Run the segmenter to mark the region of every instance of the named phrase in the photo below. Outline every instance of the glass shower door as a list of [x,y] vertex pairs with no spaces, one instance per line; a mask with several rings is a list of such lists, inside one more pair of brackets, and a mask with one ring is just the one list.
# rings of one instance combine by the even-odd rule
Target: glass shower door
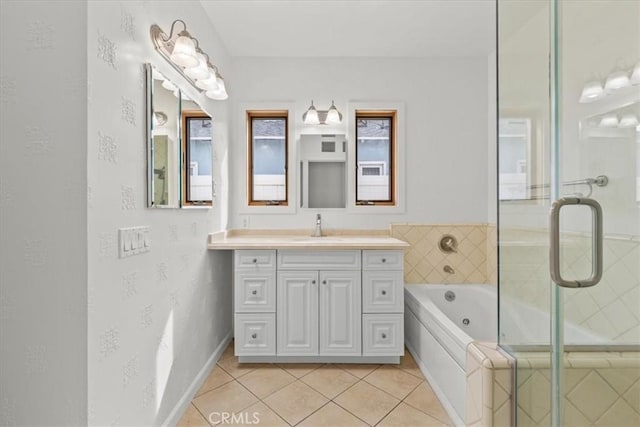
[[[640,1],[636,0],[498,0],[498,142],[499,344],[515,358],[512,418],[518,426],[640,426],[640,207]],[[557,231],[557,243],[551,236]]]
[[564,426],[574,425],[623,426],[640,425],[640,273],[640,207],[638,194],[640,125],[640,0],[607,1],[554,0],[551,6],[551,37],[552,197],[550,271],[553,282],[551,296],[552,386],[551,425]]

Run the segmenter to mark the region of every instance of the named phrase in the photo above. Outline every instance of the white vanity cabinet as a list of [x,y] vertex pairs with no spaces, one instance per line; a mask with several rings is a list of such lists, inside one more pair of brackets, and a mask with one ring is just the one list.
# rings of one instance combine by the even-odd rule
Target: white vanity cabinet
[[236,250],[234,256],[235,354],[241,357],[241,362],[268,361],[303,361],[398,363],[398,357],[404,353],[403,322],[403,250],[338,250],[280,249],[276,250]]

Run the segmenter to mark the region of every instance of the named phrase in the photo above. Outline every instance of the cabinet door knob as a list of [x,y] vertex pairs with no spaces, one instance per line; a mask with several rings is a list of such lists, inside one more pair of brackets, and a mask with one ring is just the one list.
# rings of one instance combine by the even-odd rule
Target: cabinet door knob
[[382,290],[381,293],[382,295],[386,295],[387,291],[386,293],[386,290]]
[[257,290],[253,290],[252,293],[252,295],[257,295]]
[[251,335],[252,339],[256,339],[257,337],[257,335],[258,334],[254,333]]
[[322,282],[323,285],[326,285],[327,283],[326,279],[325,281],[324,279]]
[[257,258],[253,258],[255,259],[252,259],[252,261],[254,264],[257,263]]
[[384,333],[382,333],[381,337],[383,338],[381,339],[386,339],[387,337],[388,336]]
[[382,258],[381,262],[382,260],[382,263],[386,263],[386,258]]
[[312,284],[316,284],[316,280],[312,280],[311,284],[312,282]]

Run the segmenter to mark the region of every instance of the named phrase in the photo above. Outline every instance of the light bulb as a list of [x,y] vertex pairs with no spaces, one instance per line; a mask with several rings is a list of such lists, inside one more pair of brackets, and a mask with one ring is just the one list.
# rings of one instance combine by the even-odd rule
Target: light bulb
[[201,79],[196,81],[196,86],[201,89],[209,91],[216,90],[218,87],[218,82],[216,76],[215,71],[209,68],[208,71],[208,77]]
[[631,113],[626,114],[622,115],[619,123],[619,127],[624,128],[629,128],[637,126],[639,122],[638,119],[635,114]]
[[335,106],[333,100],[331,106],[329,109],[327,113],[326,120],[325,120],[327,124],[337,124],[341,123],[342,118],[340,113]]
[[630,86],[630,81],[627,72],[623,71],[619,71],[611,74],[607,77],[604,88],[606,92],[611,93],[623,88]]
[[611,128],[617,127],[619,123],[617,115],[613,114],[609,114],[602,117],[599,124],[600,127]]
[[215,100],[224,100],[228,99],[228,94],[227,94],[225,85],[223,80],[221,79],[222,78],[218,79],[218,88],[210,91],[208,91],[204,94],[208,97]]
[[303,115],[303,122],[304,124],[315,125],[320,124],[320,123],[317,111],[314,106],[312,100],[311,105],[308,109]]
[[195,67],[198,65],[199,61],[196,55],[195,43],[186,31],[182,31],[175,42],[170,58],[177,65],[187,68]]
[[210,75],[205,56],[201,53],[197,53],[196,55],[198,59],[198,65],[194,67],[185,69],[185,74],[189,77],[195,80],[200,79],[206,79]]
[[592,102],[600,98],[604,95],[604,91],[600,81],[592,81],[585,84],[583,88],[581,96],[579,102],[584,103]]

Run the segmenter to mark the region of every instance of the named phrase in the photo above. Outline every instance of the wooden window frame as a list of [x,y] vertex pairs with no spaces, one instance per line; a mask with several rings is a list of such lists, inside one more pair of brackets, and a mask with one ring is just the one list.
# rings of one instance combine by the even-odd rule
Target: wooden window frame
[[[182,205],[187,206],[213,206],[213,200],[209,201],[191,201],[189,192],[190,187],[189,183],[190,179],[190,152],[188,120],[192,118],[198,119],[207,118],[211,120],[213,125],[213,118],[201,110],[183,110],[181,113],[181,137],[182,153],[183,153],[181,161],[182,165],[181,181],[182,197]],[[211,136],[212,151],[213,149],[213,133]],[[212,161],[212,176],[213,174],[213,158]],[[211,185],[213,186],[213,181]]]
[[[248,206],[288,206],[289,198],[289,166],[288,162],[289,152],[289,114],[288,110],[249,110],[246,112],[247,134],[247,202]],[[285,123],[285,167],[285,199],[276,201],[262,200],[253,200],[253,128],[252,124],[254,119],[284,119]]]
[[[396,172],[397,160],[397,110],[355,110],[355,165],[356,169],[355,180],[355,204],[358,206],[397,206]],[[376,201],[372,200],[359,200],[358,197],[358,140],[358,119],[390,119],[390,131],[389,135],[390,145],[389,154],[390,158],[389,163],[389,199]]]

